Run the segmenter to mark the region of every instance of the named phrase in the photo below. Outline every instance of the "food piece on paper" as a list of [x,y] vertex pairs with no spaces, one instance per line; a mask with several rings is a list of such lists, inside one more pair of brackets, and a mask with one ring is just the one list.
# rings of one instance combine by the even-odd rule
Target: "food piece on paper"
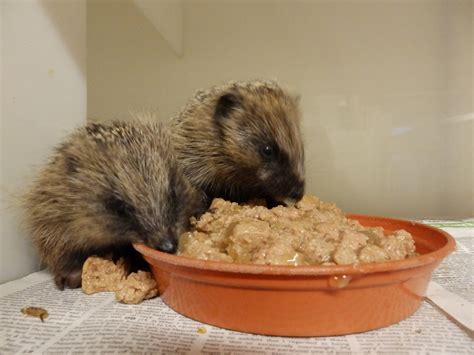
[[46,309],[38,307],[26,307],[21,309],[21,312],[26,315],[40,318],[41,321],[44,322],[44,319],[48,317],[48,312]]
[[95,256],[90,256],[83,265],[82,276],[82,290],[87,294],[92,294],[98,292],[115,292],[115,296],[117,301],[129,304],[137,304],[146,299],[154,298],[158,295],[157,285],[150,272],[140,271],[127,275],[123,258],[119,259],[116,263],[109,259]]
[[197,333],[201,334],[205,334],[207,333],[207,329],[205,327],[201,326],[200,325],[197,329]]
[[124,280],[119,283],[115,292],[116,300],[128,304],[137,304],[142,302],[143,300],[152,298],[158,295],[157,285],[150,272],[141,271],[141,270],[136,273],[132,273]]
[[96,256],[92,256],[87,259],[83,265],[82,276],[82,290],[87,294],[91,294],[99,292],[109,292],[107,291],[116,292],[119,283],[126,278],[126,273],[124,265],[124,259],[121,258],[115,263],[111,260]]

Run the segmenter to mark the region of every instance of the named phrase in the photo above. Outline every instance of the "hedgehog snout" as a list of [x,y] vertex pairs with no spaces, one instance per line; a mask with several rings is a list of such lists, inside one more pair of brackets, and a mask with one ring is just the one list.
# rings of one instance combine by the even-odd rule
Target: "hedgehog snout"
[[157,232],[153,238],[149,238],[147,244],[151,247],[163,252],[170,253],[175,253],[177,249],[178,245],[178,240],[174,228],[170,227],[169,228],[165,228],[165,230],[161,232]]
[[305,190],[305,185],[304,180],[287,178],[283,180],[275,180],[276,183],[268,190],[267,194],[273,198],[277,202],[286,204],[287,205],[291,205],[299,201],[303,197]]
[[173,238],[174,239],[168,238],[164,238],[158,243],[157,248],[159,250],[163,252],[170,253],[175,253],[177,249],[178,244],[177,240]]
[[300,200],[303,197],[305,189],[304,183],[300,182],[299,182],[293,186],[288,195],[288,197],[296,202]]

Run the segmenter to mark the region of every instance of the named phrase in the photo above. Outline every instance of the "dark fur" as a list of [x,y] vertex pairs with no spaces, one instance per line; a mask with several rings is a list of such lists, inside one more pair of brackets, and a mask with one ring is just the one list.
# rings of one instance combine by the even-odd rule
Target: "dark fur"
[[304,151],[299,126],[300,115],[298,105],[298,99],[290,95],[274,82],[257,81],[233,82],[204,91],[199,91],[180,113],[170,122],[178,158],[185,174],[193,185],[205,192],[209,201],[214,197],[221,197],[235,201],[244,201],[251,198],[262,197],[272,201],[281,201],[285,199],[299,200],[304,192]]
[[83,261],[90,255],[125,254],[135,260],[139,260],[131,247],[131,242],[142,242],[152,247],[168,252],[176,251],[178,235],[188,226],[189,217],[200,209],[201,197],[184,178],[177,165],[169,133],[159,124],[145,123],[116,123],[107,124],[91,123],[71,134],[55,151],[49,163],[43,168],[24,200],[25,220],[41,258],[55,275],[57,286],[79,287]]

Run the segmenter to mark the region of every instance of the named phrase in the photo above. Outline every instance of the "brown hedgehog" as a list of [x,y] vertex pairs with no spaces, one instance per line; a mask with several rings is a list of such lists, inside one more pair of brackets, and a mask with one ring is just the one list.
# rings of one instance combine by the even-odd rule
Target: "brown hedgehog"
[[255,198],[265,198],[272,206],[276,201],[291,200],[298,200],[304,195],[304,150],[299,125],[299,116],[298,99],[286,92],[276,82],[264,81],[249,81],[247,82],[232,82],[197,93],[171,122],[171,128],[178,157],[184,173],[195,187],[205,192],[209,202],[215,196],[239,202]]
[[25,221],[41,258],[54,274],[56,283],[59,288],[80,286],[82,265],[86,258],[92,255],[105,255],[111,253],[132,255],[131,242],[141,242],[165,252],[175,252],[177,244],[177,237],[187,226],[189,219],[200,207],[200,196],[179,171],[169,134],[160,124],[115,122],[110,124],[91,123],[75,131],[56,149],[50,161],[42,170],[24,199]]

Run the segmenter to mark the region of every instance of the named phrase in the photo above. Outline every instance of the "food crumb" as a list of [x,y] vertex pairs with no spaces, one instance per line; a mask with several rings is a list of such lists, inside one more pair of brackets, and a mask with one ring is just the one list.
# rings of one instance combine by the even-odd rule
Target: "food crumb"
[[207,329],[205,327],[201,326],[197,328],[197,332],[200,334],[205,334],[207,333]]
[[414,331],[418,334],[421,334],[422,333],[422,329],[418,329]]
[[21,309],[21,312],[26,315],[40,318],[41,321],[44,322],[44,319],[48,317],[48,312],[46,309],[38,307],[26,307]]

